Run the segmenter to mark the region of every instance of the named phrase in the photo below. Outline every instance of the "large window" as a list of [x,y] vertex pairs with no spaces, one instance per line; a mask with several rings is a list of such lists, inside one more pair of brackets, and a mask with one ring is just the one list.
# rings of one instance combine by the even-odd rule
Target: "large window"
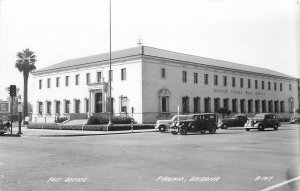
[[69,76],[66,76],[65,79],[65,86],[69,86]]
[[268,90],[271,90],[271,82],[268,82]]
[[233,99],[232,102],[232,112],[235,113],[237,112],[237,99]]
[[289,91],[293,90],[292,89],[292,85],[290,83],[289,85]]
[[274,107],[275,113],[278,113],[279,111],[279,102],[278,101],[274,101]]
[[283,87],[281,82],[280,85],[280,91],[283,91]]
[[227,76],[223,76],[223,86],[226,87],[227,85]]
[[277,91],[277,84],[278,83],[274,82],[274,91]]
[[42,89],[42,80],[39,80],[39,89]]
[[265,86],[265,85],[264,81],[261,81],[262,90],[264,90]]
[[220,106],[220,98],[215,98],[214,101],[214,111],[215,113],[219,112]]
[[70,102],[71,101],[67,100],[65,102],[65,113],[70,113]]
[[232,87],[235,87],[236,86],[236,82],[235,77],[232,77]]
[[85,99],[85,112],[88,113],[89,111],[89,99]]
[[230,99],[227,98],[223,99],[223,103],[224,107],[222,108],[227,108],[225,109],[229,110],[229,100]]
[[75,76],[75,85],[79,85],[79,74],[78,74],[76,75]]
[[100,83],[102,78],[102,73],[101,72],[97,72],[97,83]]
[[270,113],[274,112],[273,111],[273,101],[271,100],[269,101],[268,102],[268,108]]
[[56,101],[56,113],[59,114],[60,114],[60,101]]
[[266,107],[266,101],[264,99],[262,102],[262,111],[263,113],[267,112],[267,107],[266,109],[267,105]]
[[86,84],[90,84],[91,82],[90,73],[86,73]]
[[188,72],[184,71],[182,73],[182,82],[185,83],[187,82],[187,73]]
[[51,102],[47,102],[47,114],[51,115]]
[[285,112],[285,106],[284,101],[280,101],[280,112],[283,112],[281,113]]
[[126,68],[122,68],[121,71],[121,79],[122,81],[126,80]]
[[51,78],[48,78],[47,81],[47,88],[51,88]]
[[251,99],[249,100],[248,101],[248,113],[252,113],[253,111],[253,100]]
[[166,77],[166,73],[165,68],[161,68],[161,78],[165,78]]
[[258,89],[258,82],[259,81],[255,80],[255,89]]
[[252,88],[251,87],[251,79],[248,79],[248,89]]
[[194,97],[194,113],[199,113],[200,111],[200,97]]
[[240,101],[240,109],[241,113],[245,113],[245,101],[246,100],[242,99]]
[[38,114],[41,115],[43,114],[43,102],[39,102],[38,105]]
[[60,85],[60,77],[57,77],[56,80],[56,87],[59,87]]
[[80,100],[75,100],[75,113],[80,113]]
[[256,113],[260,113],[260,100],[255,100],[255,111]]
[[183,97],[182,98],[182,112],[185,113],[189,113],[189,97],[187,96]]
[[240,88],[243,88],[243,82],[244,82],[242,77],[241,79],[240,77]]
[[218,85],[218,75],[214,75],[214,85]]
[[128,100],[126,96],[121,96],[120,99],[120,111],[123,112],[127,113],[127,100]]
[[204,112],[211,112],[211,98],[207,97],[208,98],[204,98]]
[[169,112],[169,97],[167,96],[162,96],[161,99],[161,112]]
[[204,84],[209,84],[208,74],[204,74]]
[[198,82],[198,73],[194,73],[194,83],[197,84]]

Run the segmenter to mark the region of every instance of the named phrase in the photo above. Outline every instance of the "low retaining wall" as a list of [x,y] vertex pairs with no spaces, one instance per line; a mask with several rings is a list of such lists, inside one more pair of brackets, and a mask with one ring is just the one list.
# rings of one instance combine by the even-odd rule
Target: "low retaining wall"
[[[106,131],[107,129],[107,125],[67,125],[55,124],[35,123],[30,123],[28,127],[28,129],[44,129],[63,130],[76,130],[95,131]],[[115,125],[109,128],[108,131],[116,131],[127,130],[131,130],[131,124],[115,124]],[[134,130],[145,129],[154,129],[154,124],[134,124],[133,127]]]

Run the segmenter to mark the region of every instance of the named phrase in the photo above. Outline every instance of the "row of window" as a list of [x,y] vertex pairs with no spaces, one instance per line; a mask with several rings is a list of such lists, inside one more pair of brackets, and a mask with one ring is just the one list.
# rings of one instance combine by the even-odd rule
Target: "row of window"
[[[223,99],[223,108],[225,108],[235,113],[239,112],[244,113],[248,112],[248,113],[273,112],[277,113],[281,112],[285,112],[285,103],[284,101],[260,100],[253,100],[251,99],[246,101],[245,99],[237,100],[239,99],[232,99],[231,102],[231,108],[229,108],[230,101],[228,98],[224,98],[226,99]],[[193,112],[195,113],[206,112],[212,112],[211,104],[211,100],[212,100],[210,97],[204,98],[204,111],[200,111],[200,97],[194,97],[193,100],[193,104],[194,108]],[[160,102],[161,107],[160,112],[169,112],[169,96],[162,96]],[[182,98],[182,112],[185,113],[190,113],[190,98],[186,96]],[[214,106],[213,104],[214,109],[213,111],[217,113],[219,111],[221,103],[221,99],[219,98],[214,98]],[[294,102],[290,100],[289,105],[289,112],[292,112],[294,108]],[[246,103],[248,108],[246,112],[246,110]],[[239,106],[239,111],[238,109]]]
[[[99,83],[103,81],[103,79],[102,72],[100,71],[96,73],[96,79],[97,83]],[[121,81],[125,81],[126,79],[126,68],[122,68],[121,71]],[[90,84],[91,82],[91,73],[86,73],[86,84]],[[80,81],[80,74],[76,74],[75,77],[75,84],[76,86],[79,85]],[[70,76],[65,76],[64,86],[69,86],[70,78]],[[56,87],[60,87],[61,82],[61,77],[56,77],[55,81],[56,83]],[[51,88],[51,78],[48,78],[47,81],[47,88]],[[39,89],[42,89],[42,79],[40,79],[39,82]],[[111,80],[113,80],[113,70],[111,70],[110,75]]]
[[[187,71],[182,71],[182,81],[183,83],[187,83]],[[209,84],[209,74],[204,74],[204,84],[207,85]],[[218,75],[214,75],[214,85],[217,86],[219,85],[219,77]],[[228,78],[227,76],[223,76],[223,86],[226,87],[228,86]],[[165,68],[161,68],[161,78],[166,78],[166,70]],[[193,77],[195,85],[196,84],[198,83],[198,73],[194,72]],[[236,87],[236,77],[232,77],[231,80],[231,85],[232,87]],[[252,83],[251,79],[247,79],[247,85],[248,89],[251,89],[252,87]],[[239,82],[240,88],[244,88],[244,79],[242,78],[240,78],[240,84]],[[277,92],[278,86],[277,82],[274,82],[273,85],[273,90]],[[259,88],[259,84],[258,80],[255,80],[254,83],[254,88],[257,89]],[[266,89],[265,88],[265,81],[261,81],[261,83],[260,85],[262,90]],[[268,90],[272,90],[272,86],[271,82],[267,82],[267,86]],[[282,91],[283,91],[283,84],[281,83],[279,83],[279,90]],[[292,86],[290,83],[289,85],[289,89],[291,92],[292,88]]]

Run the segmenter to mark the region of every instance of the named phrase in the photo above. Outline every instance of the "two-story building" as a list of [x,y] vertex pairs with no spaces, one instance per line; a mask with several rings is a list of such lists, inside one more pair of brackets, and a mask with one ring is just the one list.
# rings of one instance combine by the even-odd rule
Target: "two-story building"
[[[153,123],[159,118],[181,113],[218,112],[219,108],[226,108],[233,113],[241,113],[252,114],[262,112],[272,112],[282,116],[289,117],[298,105],[298,83],[296,78],[268,69],[239,64],[164,50],[145,46],[141,46],[133,48],[112,52],[111,73],[112,111],[114,115],[122,115],[131,114],[131,108],[134,108],[134,119],[140,123]],[[33,121],[44,121],[53,122],[55,116],[75,114],[82,117],[87,117],[96,113],[106,113],[109,109],[108,99],[109,95],[109,53],[69,60],[33,72],[34,98],[35,102],[33,108]]]

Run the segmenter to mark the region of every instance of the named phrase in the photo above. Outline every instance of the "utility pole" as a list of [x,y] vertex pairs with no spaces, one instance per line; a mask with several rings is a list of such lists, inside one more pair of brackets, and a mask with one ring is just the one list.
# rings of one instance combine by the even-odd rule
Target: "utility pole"
[[109,45],[110,49],[109,54],[109,120],[107,128],[107,131],[109,127],[113,126],[112,119],[112,105],[111,88],[111,0],[110,0],[109,15]]

